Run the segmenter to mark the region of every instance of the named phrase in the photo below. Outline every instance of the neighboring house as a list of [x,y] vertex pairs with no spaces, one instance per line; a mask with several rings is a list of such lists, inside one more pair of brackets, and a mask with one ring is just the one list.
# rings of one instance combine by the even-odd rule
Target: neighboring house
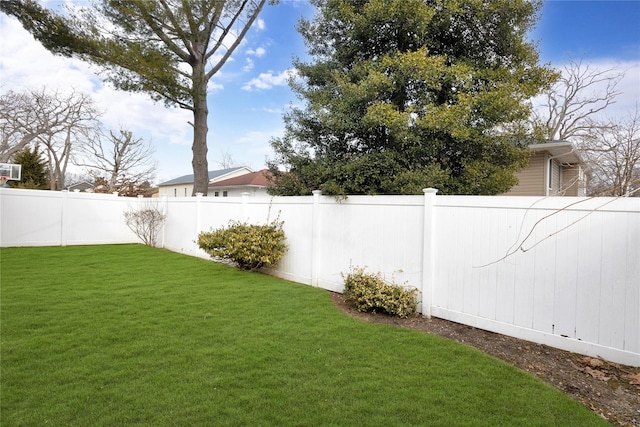
[[93,192],[95,185],[91,183],[85,181],[80,182],[67,186],[67,190],[71,192]]
[[273,185],[268,179],[269,171],[266,169],[214,182],[209,185],[208,195],[215,197],[238,197],[245,193],[249,193],[250,196],[268,196],[267,189]]
[[529,149],[533,152],[529,165],[516,173],[519,183],[504,195],[529,196],[584,196],[586,192],[586,180],[583,168],[583,161],[571,142],[563,141],[553,141],[545,143],[529,145]]
[[[159,196],[176,197],[189,197],[192,195],[194,182],[194,174],[182,176],[159,184]],[[209,183],[234,177],[254,172],[249,167],[236,167],[227,169],[211,171],[208,172],[209,178]]]

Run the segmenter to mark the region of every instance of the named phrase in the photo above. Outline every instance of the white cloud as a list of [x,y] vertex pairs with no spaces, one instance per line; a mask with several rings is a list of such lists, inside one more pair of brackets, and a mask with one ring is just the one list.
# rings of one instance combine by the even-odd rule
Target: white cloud
[[244,67],[241,69],[245,72],[247,72],[253,69],[254,67],[254,61],[250,58],[246,58],[246,63]]
[[212,93],[223,90],[224,89],[224,85],[214,82],[210,80],[207,85],[207,93]]
[[241,87],[242,89],[248,91],[252,91],[253,89],[264,90],[273,88],[275,86],[284,86],[288,84],[289,80],[297,75],[297,71],[294,69],[287,69],[278,74],[272,74],[274,72],[260,73],[258,77],[251,80]]
[[259,18],[255,21],[254,25],[255,25],[257,29],[262,30],[264,30],[266,27],[265,21],[263,19]]
[[249,55],[259,57],[263,57],[266,53],[266,49],[262,47],[259,47],[254,50],[255,49],[250,49],[246,51],[246,54]]
[[31,35],[14,19],[2,16],[0,22],[3,38],[0,64],[2,77],[2,92],[10,90],[20,91],[29,88],[37,89],[44,87],[63,88],[67,91],[74,90],[82,92],[89,92],[97,85],[101,84],[100,80],[92,73],[88,65],[78,60],[64,58],[52,55],[38,43],[34,41]]

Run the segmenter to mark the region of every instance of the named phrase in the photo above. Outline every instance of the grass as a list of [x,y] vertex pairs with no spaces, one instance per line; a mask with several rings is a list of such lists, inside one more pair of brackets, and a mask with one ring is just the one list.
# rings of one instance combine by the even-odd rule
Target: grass
[[0,422],[3,426],[70,425],[75,426],[164,425],[267,426],[275,425],[308,426],[516,426],[574,426],[607,425],[605,421],[545,383],[479,351],[424,333],[357,321],[336,310],[325,291],[206,261],[139,245],[48,248],[3,248],[0,254],[1,366]]

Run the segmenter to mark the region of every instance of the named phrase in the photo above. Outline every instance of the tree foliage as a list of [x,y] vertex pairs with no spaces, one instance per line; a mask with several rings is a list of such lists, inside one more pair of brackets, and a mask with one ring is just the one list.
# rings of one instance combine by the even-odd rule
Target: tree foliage
[[383,0],[316,0],[317,14],[312,20],[302,20],[297,27],[308,47],[312,62],[294,61],[299,78],[290,85],[305,103],[304,108],[295,108],[285,115],[285,136],[271,140],[277,156],[268,163],[276,181],[275,194],[308,194],[316,188],[327,194],[419,193],[424,187],[437,187],[444,194],[494,194],[504,192],[517,182],[513,173],[526,163],[527,153],[519,135],[503,132],[507,124],[528,118],[530,111],[528,100],[550,84],[555,72],[538,64],[538,55],[534,45],[525,40],[525,35],[535,22],[539,3],[522,0],[467,1]]
[[148,93],[155,100],[163,100],[168,105],[176,106],[193,111],[193,145],[194,194],[200,192],[206,195],[208,187],[207,141],[207,85],[212,76],[220,69],[241,42],[265,4],[267,0],[116,0],[99,0],[93,8],[75,8],[69,15],[59,14],[42,6],[34,0],[0,0],[0,10],[19,19],[23,26],[51,52],[66,56],[74,56],[99,66],[108,80],[118,88],[127,91]]

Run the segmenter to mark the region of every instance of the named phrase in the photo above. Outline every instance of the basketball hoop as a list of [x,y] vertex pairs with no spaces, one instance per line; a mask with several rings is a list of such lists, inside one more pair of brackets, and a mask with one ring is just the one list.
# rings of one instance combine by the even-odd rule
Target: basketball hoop
[[10,186],[7,183],[8,180],[12,180],[21,181],[21,177],[22,165],[18,164],[0,163],[0,186],[7,188]]

